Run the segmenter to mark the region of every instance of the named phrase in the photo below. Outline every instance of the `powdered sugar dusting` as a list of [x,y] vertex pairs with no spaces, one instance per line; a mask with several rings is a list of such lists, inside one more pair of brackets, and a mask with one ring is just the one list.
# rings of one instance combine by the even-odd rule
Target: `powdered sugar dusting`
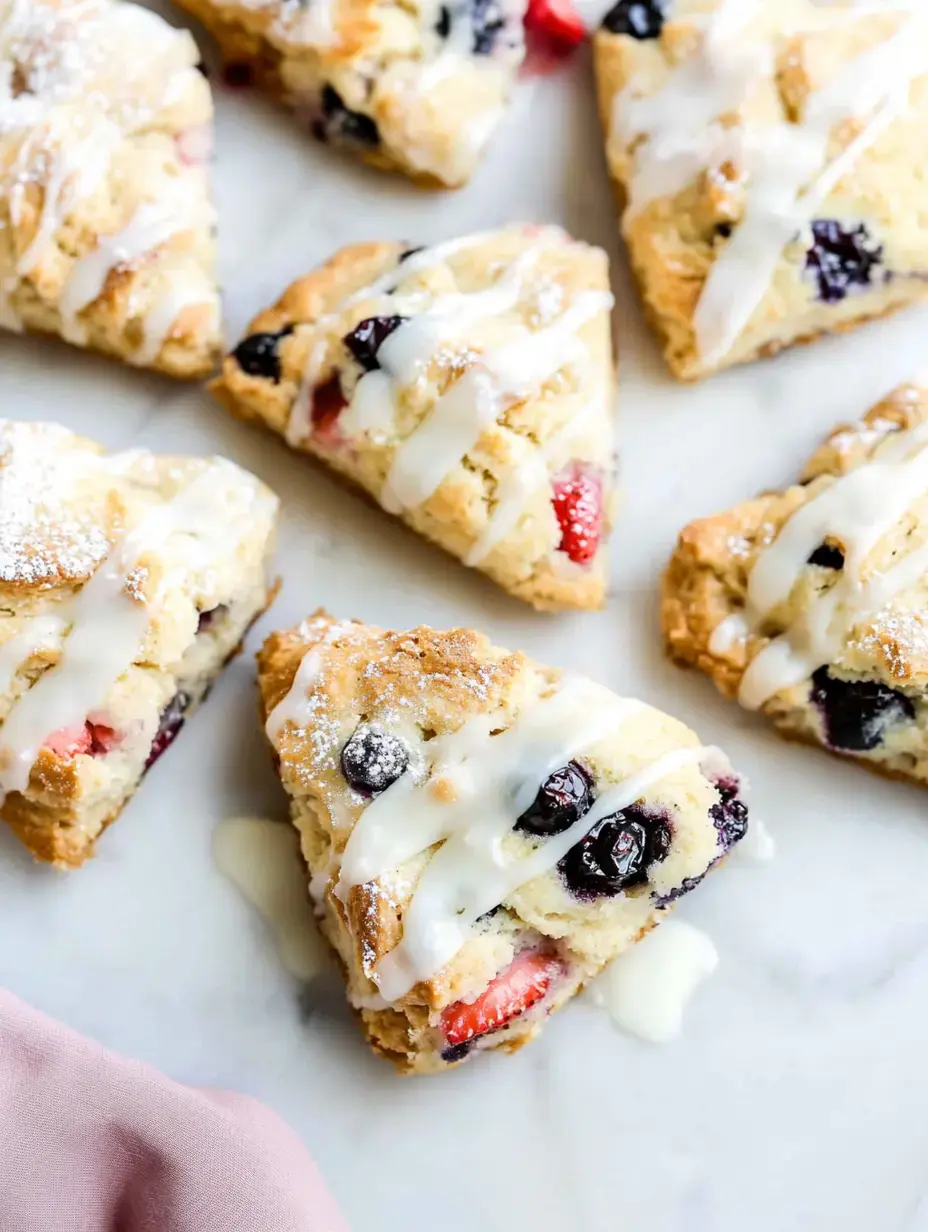
[[913,661],[918,660],[928,664],[928,618],[917,612],[884,610],[871,621],[868,631],[862,637],[851,643],[851,649],[882,660],[894,677],[901,680],[906,679],[913,673]]
[[0,581],[38,587],[50,586],[64,579],[79,580],[90,576],[111,547],[99,506],[81,505],[75,500],[75,489],[100,462],[92,452],[65,448],[71,434],[50,425],[30,425],[0,421]]

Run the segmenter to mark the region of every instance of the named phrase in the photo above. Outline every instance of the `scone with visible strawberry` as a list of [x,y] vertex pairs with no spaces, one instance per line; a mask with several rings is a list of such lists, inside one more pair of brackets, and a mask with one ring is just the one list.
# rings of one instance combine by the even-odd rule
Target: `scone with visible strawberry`
[[0,0],[0,327],[55,334],[73,343],[182,378],[202,377],[212,371],[221,346],[219,297],[214,274],[214,210],[210,202],[208,165],[212,130],[212,101],[193,39],[143,7],[111,0]]
[[767,715],[784,735],[825,747],[888,774],[928,784],[928,385],[901,386],[857,423],[837,429],[809,461],[796,485],[746,501],[723,514],[701,519],[683,530],[663,583],[662,622],[668,651],[677,662],[704,670],[724,693]]
[[601,607],[607,582],[606,545],[614,507],[613,413],[615,389],[606,255],[553,227],[513,226],[413,251],[397,243],[372,243],[345,248],[319,269],[292,284],[276,304],[253,320],[247,335],[227,358],[211,391],[232,414],[262,423],[372,496],[384,509],[538,609]]
[[154,455],[140,450],[112,454],[56,425],[0,421],[0,816],[38,859],[74,867],[90,856],[101,831],[115,819],[151,765],[166,750],[273,593],[269,572],[277,510],[277,498],[252,476],[226,460]]
[[704,747],[685,725],[640,702],[620,698],[605,688],[497,647],[473,630],[392,632],[318,615],[291,630],[270,636],[258,657],[262,711],[309,869],[310,889],[326,935],[346,971],[349,997],[372,1047],[406,1072],[439,1072],[481,1050],[516,1050],[539,1033],[548,1015],[562,1006],[611,959],[638,940],[745,835],[748,817],[737,776],[720,750]]

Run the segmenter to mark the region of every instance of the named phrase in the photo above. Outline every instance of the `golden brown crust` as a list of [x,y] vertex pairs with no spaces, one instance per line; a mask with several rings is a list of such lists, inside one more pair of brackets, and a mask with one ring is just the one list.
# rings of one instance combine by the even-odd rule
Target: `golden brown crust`
[[[678,0],[658,39],[639,41],[601,29],[594,38],[598,104],[622,228],[648,323],[660,339],[672,375],[683,381],[698,380],[721,367],[748,362],[832,332],[845,332],[924,297],[928,247],[922,186],[911,181],[906,168],[921,157],[928,106],[928,75],[914,78],[909,107],[854,163],[817,210],[817,219],[838,220],[851,231],[864,224],[871,252],[879,249],[876,271],[848,293],[819,298],[806,258],[813,240],[806,227],[800,239],[785,246],[764,298],[725,354],[701,355],[695,313],[710,274],[751,205],[745,191],[751,182],[734,149],[707,157],[707,166],[683,187],[652,199],[634,196],[645,139],[623,135],[620,123],[630,112],[629,95],[648,98],[661,90],[675,70],[700,51],[706,6],[696,0]],[[770,72],[758,68],[738,104],[718,121],[723,127],[761,133],[770,126],[802,123],[810,98],[854,59],[898,34],[904,15],[861,13],[855,22],[817,7],[805,0],[784,0],[783,4],[764,6],[730,44],[732,61],[753,45],[769,56]],[[836,125],[834,140],[846,146],[862,129],[863,120]],[[677,113],[687,112],[683,95]]]
[[[295,628],[270,635],[257,656],[262,715],[280,759],[279,768],[312,877],[310,890],[321,916],[321,926],[346,972],[349,995],[373,1048],[404,1072],[439,1072],[461,1057],[444,1058],[441,1011],[463,999],[472,1000],[526,948],[556,955],[565,973],[539,1012],[522,1015],[479,1045],[515,1050],[538,1033],[547,1014],[565,1004],[615,953],[637,940],[662,912],[720,856],[718,833],[710,811],[718,799],[715,774],[731,781],[731,767],[704,768],[698,758],[671,773],[649,792],[649,804],[674,818],[671,852],[649,878],[663,879],[660,888],[587,903],[569,893],[556,870],[537,876],[506,898],[451,962],[389,1005],[378,996],[376,967],[398,945],[414,887],[436,848],[428,848],[391,873],[337,894],[343,850],[369,799],[351,790],[342,773],[342,749],[364,723],[403,740],[413,769],[437,802],[455,798],[455,775],[442,776],[440,760],[429,772],[435,740],[448,736],[479,716],[493,715],[492,730],[500,733],[560,685],[561,673],[497,647],[472,629],[441,632],[425,627],[404,631],[387,631],[317,613]],[[582,760],[603,790],[672,749],[698,746],[696,735],[666,716],[642,706],[631,723],[583,752]],[[524,841],[514,832],[504,843]]]
[[[497,8],[505,26],[494,33],[492,54],[472,55],[457,39],[453,56],[444,55],[439,72],[433,71],[449,45],[436,31],[440,9],[416,0],[399,6],[383,0],[335,0],[326,8],[332,28],[314,28],[321,14],[276,0],[257,6],[220,0],[183,0],[182,6],[200,20],[217,41],[224,63],[248,74],[249,82],[294,111],[320,139],[344,146],[352,155],[379,169],[402,172],[425,188],[454,188],[470,177],[502,112],[523,51],[522,17],[525,6],[518,0],[503,0]],[[324,92],[332,92],[356,119],[343,133],[341,117],[327,106]],[[445,21],[454,26],[465,15],[446,12]]]
[[[866,414],[861,421],[837,427],[805,465],[800,482],[780,492],[769,492],[720,514],[700,519],[683,529],[663,579],[660,618],[667,654],[681,666],[697,668],[709,676],[726,696],[736,697],[747,667],[766,646],[803,611],[822,583],[812,568],[799,578],[787,604],[770,615],[765,628],[756,630],[724,647],[712,644],[712,636],[721,623],[744,608],[750,574],[762,550],[774,542],[789,519],[834,482],[870,460],[881,444],[896,431],[913,429],[928,422],[928,386],[911,384],[898,388]],[[854,676],[882,681],[890,688],[925,689],[928,684],[928,623],[925,619],[923,593],[928,587],[926,578],[895,598],[890,606],[862,618],[844,648],[837,668]],[[878,542],[864,562],[862,578],[879,573],[918,545],[928,507],[928,498],[919,497],[905,517]],[[809,713],[808,682],[770,698],[763,708],[789,737],[808,743],[822,743],[822,735]],[[872,753],[858,759],[891,776],[921,779],[921,769],[909,771],[895,762],[880,765]]]
[[[607,574],[605,547],[615,507],[612,414],[614,376],[607,305],[608,276],[605,255],[550,229],[512,227],[465,242],[429,267],[403,277],[405,246],[392,242],[353,245],[287,288],[277,302],[250,322],[247,335],[277,333],[278,373],[246,372],[233,351],[209,388],[216,400],[238,418],[262,424],[380,504],[396,453],[428,418],[438,399],[497,345],[495,322],[503,340],[545,328],[585,296],[602,297],[602,309],[576,328],[576,356],[524,398],[505,406],[426,499],[394,513],[412,529],[483,571],[510,592],[541,610],[597,609],[604,603]],[[404,302],[438,303],[444,295],[475,295],[499,283],[500,271],[539,251],[512,309],[476,321],[437,350],[414,383],[398,386],[390,422],[374,429],[347,425],[350,417],[310,419],[316,396],[351,401],[363,372],[343,340],[363,319],[393,315],[392,291],[370,291],[373,283],[392,277]],[[590,561],[575,566],[560,549],[561,533],[540,462],[553,478],[574,465],[596,476],[602,508],[597,549]],[[513,513],[512,528],[480,547],[503,497],[519,500],[521,474],[536,476]]]
[[10,7],[0,18],[0,80],[6,75],[17,87],[0,86],[4,122],[0,134],[0,327],[56,335],[74,344],[183,379],[202,377],[213,371],[221,346],[219,299],[214,274],[214,212],[209,199],[208,164],[213,116],[210,88],[196,67],[200,56],[192,37],[138,6],[105,0],[39,0]]
[[[99,835],[116,818],[143,776],[164,712],[172,706],[171,729],[202,700],[212,680],[239,648],[244,633],[278,588],[268,574],[277,501],[249,474],[223,461],[151,455],[142,450],[113,455],[53,424],[0,422],[0,768],[7,772],[20,756],[30,755],[30,771],[24,788],[0,774],[0,815],[37,858],[74,868],[91,855]],[[56,682],[73,662],[68,643],[85,621],[118,632],[129,599],[134,608],[146,607],[143,639],[135,653],[85,682],[74,676],[63,695],[86,690],[86,711],[52,732],[33,731],[33,719],[5,744],[8,722],[34,688],[44,689],[53,714],[62,710]],[[224,522],[212,542],[200,517],[181,514],[176,528],[196,528],[197,538],[171,532],[168,514],[178,497],[195,482],[223,510]],[[89,600],[85,590],[106,560],[124,582],[121,591],[111,595],[105,587]],[[118,554],[129,533],[137,533],[137,546],[122,565]],[[189,547],[194,542],[209,549],[208,563]]]

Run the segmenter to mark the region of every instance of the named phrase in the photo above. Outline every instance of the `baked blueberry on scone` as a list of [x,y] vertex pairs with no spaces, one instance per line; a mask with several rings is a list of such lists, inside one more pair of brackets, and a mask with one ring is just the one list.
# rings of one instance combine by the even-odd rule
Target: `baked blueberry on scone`
[[414,0],[401,4],[391,0],[313,0],[299,5],[286,0],[179,0],[182,6],[197,17],[217,40],[231,82],[253,84],[294,109],[319,140],[335,144],[380,167],[404,172],[423,182],[454,187],[469,179],[503,112],[524,51],[523,19],[527,0]]
[[55,425],[0,421],[0,815],[38,859],[75,867],[93,853],[95,841],[131,797],[145,772],[164,753],[272,594],[269,570],[277,511],[277,498],[252,476],[226,460],[154,455],[141,450],[106,455],[100,447]]
[[603,687],[495,646],[473,630],[391,632],[318,614],[294,629],[270,636],[258,657],[263,714],[310,873],[309,888],[325,934],[346,970],[348,995],[372,1047],[405,1071],[437,1072],[482,1049],[519,1049],[605,964],[640,938],[744,836],[749,821],[738,778],[719,749],[707,748],[680,722],[640,702],[618,697]]
[[146,9],[112,0],[0,0],[0,327],[56,334],[73,343],[185,379],[211,373],[221,348],[219,299],[214,274],[214,211],[209,198],[209,157],[213,106],[194,40]]
[[558,228],[513,227],[412,251],[399,243],[373,243],[344,248],[321,268],[292,284],[273,307],[258,315],[210,388],[234,415],[261,423],[284,436],[292,447],[326,463],[416,530],[538,608],[590,608],[602,605],[607,577],[605,544],[613,515],[613,376],[607,260],[603,251],[571,239]]
[[769,716],[784,735],[827,747],[889,774],[928,783],[927,701],[928,659],[928,385],[899,388],[858,423],[838,429],[810,460],[799,483],[689,525],[682,533],[664,581],[662,621],[669,654],[683,665],[700,667],[728,695]]
[[622,216],[621,224],[648,318],[659,337],[668,363],[677,378],[692,379],[897,309],[928,290],[928,181],[911,170],[928,162],[928,16],[920,0],[888,0],[881,4],[784,0],[617,0],[594,39],[598,89],[609,166]]

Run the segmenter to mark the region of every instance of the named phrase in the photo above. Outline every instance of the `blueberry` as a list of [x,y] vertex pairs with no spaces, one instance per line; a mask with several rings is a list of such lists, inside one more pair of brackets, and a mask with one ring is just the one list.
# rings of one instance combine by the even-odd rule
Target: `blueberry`
[[380,365],[376,357],[382,343],[408,318],[401,316],[370,317],[362,321],[348,334],[343,338],[343,342],[363,368],[368,372],[378,369]]
[[874,267],[882,263],[883,247],[875,244],[866,226],[862,224],[855,229],[847,229],[836,220],[817,220],[812,223],[813,242],[806,254],[806,269],[812,271],[817,281],[819,299],[826,303],[836,303],[842,301],[852,288],[869,286]]
[[375,121],[369,116],[350,110],[334,88],[328,84],[322,89],[321,102],[321,117],[313,126],[314,135],[321,141],[330,141],[375,147],[380,144],[380,135]]
[[608,12],[602,22],[603,27],[614,34],[628,35],[638,40],[656,39],[661,35],[665,19],[663,0],[619,0]]
[[469,22],[473,35],[472,49],[474,54],[486,55],[491,53],[495,45],[499,32],[505,28],[506,22],[499,0],[458,0],[452,6],[442,5],[434,30],[440,37],[446,39],[450,36],[456,19],[464,18]]
[[279,355],[279,345],[280,339],[292,333],[292,326],[288,326],[278,332],[261,332],[250,335],[241,341],[232,353],[240,368],[249,375],[265,378],[277,383],[281,380],[281,371]]
[[191,702],[189,695],[182,691],[178,691],[161,714],[159,726],[143,769],[148,770],[175,740],[185,722],[185,716]]
[[409,763],[409,755],[407,747],[403,741],[373,725],[362,722],[341,751],[341,770],[349,785],[362,795],[374,795],[384,791],[404,773]]
[[665,814],[641,805],[633,805],[599,821],[585,838],[575,845],[559,862],[558,868],[569,889],[580,899],[589,900],[601,897],[613,897],[626,889],[645,883],[649,866],[665,859],[670,849],[671,833]]
[[721,845],[727,850],[743,838],[748,830],[748,809],[738,796],[739,783],[734,779],[722,779],[715,784],[720,796],[719,802],[710,808],[709,813],[717,831]]
[[441,1054],[442,1059],[447,1063],[452,1064],[460,1061],[469,1055],[474,1045],[474,1041],[470,1040],[449,1047],[443,1050]]
[[820,546],[815,549],[808,558],[807,563],[831,570],[839,571],[843,569],[845,561],[844,551],[839,546],[824,541]]
[[911,701],[904,694],[875,681],[848,681],[831,676],[826,666],[813,673],[810,699],[821,712],[828,743],[835,749],[858,752],[872,750],[881,743],[886,729],[901,721],[914,718],[915,710]]
[[534,801],[519,818],[515,825],[516,830],[545,837],[562,833],[589,811],[595,798],[592,779],[584,767],[574,760],[565,766],[551,774],[540,788]]

